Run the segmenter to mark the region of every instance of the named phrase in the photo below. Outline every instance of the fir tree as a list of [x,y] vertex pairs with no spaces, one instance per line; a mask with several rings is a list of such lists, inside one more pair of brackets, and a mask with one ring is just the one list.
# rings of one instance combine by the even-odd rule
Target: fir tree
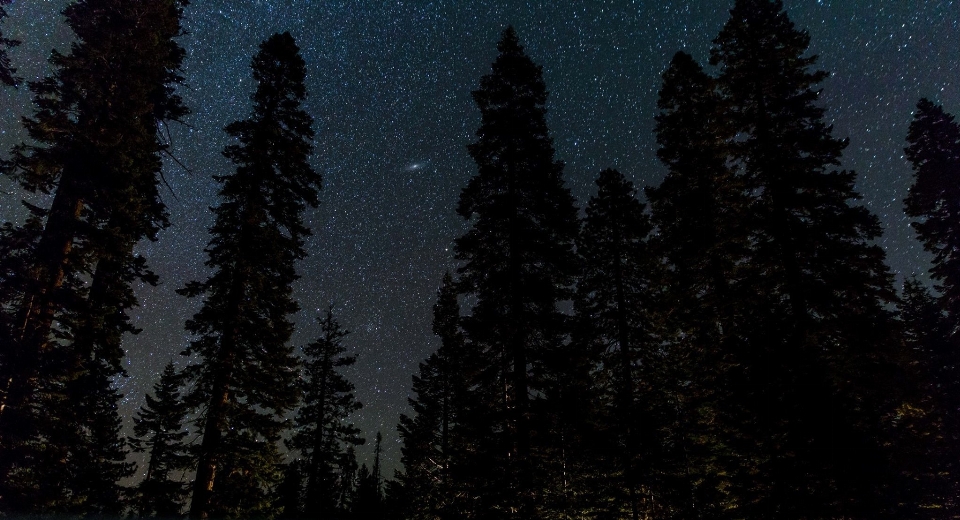
[[206,263],[214,272],[205,282],[192,282],[179,292],[189,297],[204,296],[201,310],[187,324],[187,330],[196,336],[184,354],[197,356],[198,362],[186,368],[187,379],[194,385],[186,399],[195,410],[204,410],[198,421],[202,435],[190,512],[192,518],[254,514],[268,501],[267,490],[279,476],[280,459],[276,444],[287,423],[283,416],[297,403],[297,360],[287,343],[294,328],[289,316],[299,308],[292,298],[292,284],[297,278],[295,263],[304,257],[303,240],[310,233],[303,223],[304,208],[317,206],[321,177],[308,165],[312,147],[311,117],[303,111],[305,64],[290,33],[276,34],[264,41],[252,62],[253,75],[258,84],[252,96],[253,108],[250,118],[229,124],[225,131],[237,141],[224,149],[224,155],[237,166],[235,174],[215,177],[222,187]]
[[942,304],[952,325],[950,332],[951,337],[957,335],[960,311],[960,256],[957,249],[960,208],[960,188],[956,187],[956,180],[960,175],[960,124],[940,106],[926,99],[920,99],[907,138],[908,146],[905,151],[914,171],[914,181],[905,200],[906,214],[915,219],[912,224],[924,245],[925,249],[933,253],[933,266],[930,271],[942,296]]
[[[7,52],[11,48],[18,46],[21,42],[20,41],[4,37],[2,31],[0,31],[0,83],[10,86],[18,86],[21,80],[16,75],[16,69],[12,67]],[[0,23],[8,16],[4,6],[10,4],[12,0],[0,0]]]
[[358,520],[380,520],[384,517],[383,504],[382,481],[380,470],[380,452],[379,448],[382,438],[378,431],[374,463],[372,469],[362,464],[357,476],[357,482],[356,501],[352,508],[352,517]]
[[130,440],[135,452],[148,454],[146,475],[137,488],[134,509],[140,517],[178,517],[183,510],[188,492],[187,486],[175,472],[186,472],[192,462],[185,439],[189,433],[185,424],[187,411],[180,392],[183,379],[182,373],[178,373],[171,360],[166,366],[154,388],[154,394],[146,396],[146,403],[134,418],[134,432],[136,436]]
[[875,517],[885,507],[883,486],[889,483],[881,420],[892,412],[895,388],[884,386],[893,370],[889,356],[895,347],[894,325],[886,306],[896,299],[882,249],[870,242],[881,234],[879,222],[865,207],[853,205],[860,197],[854,189],[855,173],[835,170],[847,141],[833,137],[814,89],[828,73],[812,69],[817,57],[807,55],[809,33],[796,29],[777,0],[738,0],[711,51],[711,63],[719,67],[718,85],[736,138],[730,140],[732,159],[738,163],[752,198],[750,227],[752,247],[747,262],[751,269],[749,312],[752,328],[740,359],[743,381],[736,399],[750,408],[750,440],[759,448],[743,459],[757,462],[751,478],[742,480],[741,514],[750,517],[788,516],[799,518],[830,516]]
[[466,394],[464,356],[464,340],[460,325],[460,311],[455,284],[450,273],[445,273],[433,310],[433,331],[440,339],[440,347],[419,365],[419,373],[413,377],[413,397],[408,400],[413,412],[412,416],[401,414],[398,429],[401,441],[401,460],[403,470],[396,479],[404,494],[410,497],[410,510],[404,512],[406,518],[423,519],[456,518],[459,506],[456,502],[458,482],[454,481],[454,466],[462,460],[463,448],[457,440],[458,427],[463,419]]
[[[187,113],[174,91],[184,51],[173,41],[180,33],[181,0],[157,0],[135,3],[112,0],[88,0],[72,3],[62,12],[76,37],[69,54],[52,53],[53,76],[30,84],[37,111],[23,122],[32,142],[16,146],[5,171],[27,191],[53,195],[49,209],[26,204],[31,214],[23,227],[7,226],[3,239],[12,241],[5,248],[17,247],[18,269],[5,272],[4,310],[16,327],[3,337],[3,408],[0,418],[0,475],[9,488],[1,492],[4,511],[100,513],[119,507],[117,478],[129,472],[115,408],[120,395],[111,386],[112,377],[122,373],[120,337],[134,331],[125,312],[137,303],[130,287],[133,280],[156,281],[133,251],[133,244],[167,224],[157,187],[161,164],[159,154],[167,148],[157,126]],[[98,450],[111,445],[109,453]]]
[[956,398],[948,392],[952,382],[943,378],[945,370],[950,370],[948,357],[952,349],[948,332],[950,328],[937,298],[914,276],[904,282],[902,298],[898,304],[899,316],[902,323],[908,381],[915,390],[907,401],[897,410],[896,425],[899,433],[895,455],[902,479],[895,488],[903,516],[914,518],[951,518],[956,504],[957,477],[957,454],[955,433],[956,415],[950,407]]
[[737,433],[742,416],[736,413],[737,405],[729,391],[741,330],[749,327],[743,304],[753,296],[744,290],[744,264],[749,244],[746,227],[749,204],[744,183],[730,163],[728,140],[734,135],[715,82],[689,54],[677,52],[663,76],[656,119],[658,156],[669,171],[658,188],[645,188],[657,233],[650,243],[663,263],[665,281],[659,314],[664,317],[662,340],[663,358],[652,368],[664,383],[657,403],[666,450],[657,466],[671,491],[660,497],[680,518],[697,516],[710,517],[737,505],[730,483],[741,470]]
[[348,355],[341,341],[348,334],[334,318],[331,305],[323,318],[318,317],[321,327],[321,337],[303,348],[305,358],[304,367],[303,402],[296,416],[296,430],[286,445],[303,455],[306,486],[304,513],[310,517],[344,513],[343,505],[351,496],[355,457],[348,449],[365,442],[359,435],[360,431],[347,419],[362,407],[353,394],[355,386],[340,372],[344,368],[353,365],[357,357]]
[[657,385],[652,384],[650,368],[654,366],[655,337],[654,294],[657,278],[657,265],[645,241],[652,228],[643,204],[636,198],[636,189],[618,170],[608,169],[601,172],[596,181],[598,192],[587,204],[583,226],[576,248],[583,259],[583,271],[577,287],[576,307],[581,348],[593,352],[601,398],[601,420],[608,435],[603,456],[603,475],[619,475],[618,482],[605,491],[615,496],[614,507],[625,509],[615,512],[637,520],[641,514],[641,488],[650,489],[654,484],[642,476],[641,459],[650,459],[657,452],[654,422],[647,406]]
[[300,519],[303,515],[304,489],[304,477],[302,469],[302,461],[298,459],[285,465],[283,472],[283,479],[277,489],[277,499],[276,508],[278,512],[277,517],[282,520]]
[[578,230],[577,214],[572,197],[562,181],[562,163],[556,161],[545,118],[546,91],[541,70],[524,52],[513,29],[508,27],[498,45],[499,55],[473,95],[482,115],[476,141],[467,147],[479,170],[461,193],[458,211],[473,227],[456,241],[456,257],[464,263],[459,271],[461,294],[475,299],[475,305],[463,324],[468,345],[482,361],[472,384],[477,401],[484,406],[473,410],[470,419],[477,427],[470,441],[476,449],[469,473],[474,508],[494,516],[532,518],[537,516],[543,483],[553,478],[538,470],[549,446],[560,442],[547,431],[534,431],[553,422],[543,415],[550,408],[539,402],[558,391],[548,371],[562,356],[568,319],[559,309],[560,303],[570,299],[577,264],[572,245]]
[[[928,365],[931,387],[931,397],[942,415],[946,452],[944,456],[953,497],[960,491],[960,454],[952,448],[960,437],[960,383],[960,350],[958,346],[960,314],[960,257],[957,253],[960,242],[960,227],[957,220],[960,216],[960,191],[955,184],[960,176],[960,124],[940,106],[926,99],[920,99],[908,132],[906,154],[913,168],[913,182],[905,202],[906,214],[914,219],[912,224],[925,248],[933,254],[933,264],[930,270],[938,291],[937,306],[943,313],[945,326],[938,329],[927,328],[929,324],[918,324],[918,332],[930,340],[923,353],[923,362]],[[934,331],[939,331],[942,337],[937,337]]]

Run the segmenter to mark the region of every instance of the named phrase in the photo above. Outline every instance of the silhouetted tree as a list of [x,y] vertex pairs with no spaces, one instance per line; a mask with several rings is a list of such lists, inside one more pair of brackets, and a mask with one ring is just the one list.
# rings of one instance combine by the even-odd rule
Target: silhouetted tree
[[276,508],[279,512],[277,518],[285,520],[302,518],[303,514],[304,490],[304,477],[302,469],[302,460],[298,459],[285,465],[283,472],[283,479],[277,489],[277,497]]
[[507,28],[498,45],[499,55],[473,95],[482,115],[476,142],[467,147],[479,170],[462,192],[457,212],[472,223],[471,229],[456,240],[456,257],[464,263],[458,272],[461,294],[475,300],[471,313],[462,321],[468,347],[483,361],[472,383],[477,400],[484,408],[474,408],[469,419],[481,428],[470,441],[476,449],[469,473],[472,508],[492,516],[531,518],[537,517],[544,484],[554,478],[540,470],[547,450],[560,442],[549,429],[548,408],[541,401],[554,397],[560,391],[548,370],[562,354],[569,321],[558,306],[570,298],[578,265],[572,247],[579,227],[573,199],[562,181],[562,163],[556,161],[545,118],[546,91],[541,70],[524,52],[513,29]]
[[137,437],[131,438],[131,444],[135,452],[148,454],[146,475],[137,488],[134,508],[141,517],[175,517],[181,515],[188,493],[187,485],[176,472],[184,472],[191,468],[192,460],[185,439],[189,433],[185,425],[187,410],[180,393],[183,380],[183,373],[178,373],[171,360],[165,367],[158,382],[154,386],[153,395],[147,395],[145,404],[134,418],[134,432]]
[[956,400],[949,392],[952,381],[943,381],[943,370],[950,368],[944,357],[952,351],[948,332],[950,328],[937,298],[914,276],[904,282],[902,298],[898,304],[899,316],[902,323],[908,381],[912,387],[911,398],[898,408],[895,421],[899,435],[896,445],[896,467],[901,470],[902,479],[895,487],[903,518],[951,518],[956,504],[956,483],[957,452],[955,438],[950,435],[950,421],[957,420],[949,405]]
[[749,283],[754,296],[749,302],[750,329],[739,364],[744,376],[735,398],[753,412],[743,419],[754,447],[744,457],[750,477],[734,485],[742,485],[739,515],[758,518],[875,517],[888,506],[883,486],[890,482],[884,445],[888,444],[881,423],[893,414],[896,386],[889,383],[895,371],[890,357],[896,346],[895,328],[888,307],[896,299],[882,249],[871,242],[882,233],[878,219],[865,208],[853,204],[861,197],[854,189],[855,173],[835,170],[847,141],[833,137],[814,87],[829,75],[813,68],[817,57],[807,55],[809,33],[796,29],[778,0],[738,0],[711,51],[711,63],[719,67],[718,85],[732,126],[731,159],[740,165],[751,200]]
[[[0,32],[0,83],[10,86],[18,86],[21,80],[16,75],[16,68],[12,68],[7,51],[11,48],[18,46],[21,42],[20,41],[4,37],[1,29]],[[4,6],[10,4],[12,0],[0,0],[0,23],[8,16]]]
[[356,471],[355,467],[351,471],[347,466],[355,466],[355,455],[348,453],[348,448],[364,443],[359,429],[349,422],[349,416],[362,408],[362,404],[355,399],[353,384],[342,373],[343,369],[354,364],[357,357],[348,354],[342,340],[349,332],[343,330],[333,315],[331,305],[323,317],[317,317],[322,329],[319,339],[302,348],[306,359],[304,363],[303,403],[296,416],[296,430],[286,445],[303,455],[306,486],[304,513],[310,517],[339,514],[349,511],[342,507],[345,497],[351,494],[352,484],[347,485],[354,477],[345,473]]
[[651,471],[643,466],[658,452],[655,422],[649,408],[653,395],[660,385],[653,382],[657,344],[655,305],[659,266],[648,247],[647,237],[652,227],[644,206],[636,197],[636,188],[616,170],[608,169],[601,172],[596,181],[599,192],[587,202],[582,231],[577,242],[577,250],[583,259],[583,270],[577,288],[575,307],[578,319],[578,349],[592,353],[599,402],[587,403],[576,413],[582,417],[594,409],[605,432],[600,458],[600,478],[612,481],[605,490],[616,511],[612,513],[637,519],[649,512],[641,511],[642,494],[649,493],[654,484],[650,479]]
[[352,509],[352,517],[358,520],[380,520],[384,517],[382,481],[380,466],[380,452],[382,437],[379,431],[376,438],[374,463],[371,470],[363,463],[358,473],[356,499]]
[[166,225],[166,214],[157,189],[161,165],[159,154],[168,148],[157,127],[188,112],[173,92],[184,53],[174,40],[180,33],[181,0],[156,0],[134,3],[115,0],[85,0],[72,3],[62,11],[76,38],[69,54],[51,54],[52,76],[30,84],[36,107],[34,115],[23,120],[31,142],[15,146],[4,171],[29,192],[53,195],[49,209],[27,204],[30,214],[24,226],[6,226],[2,238],[19,265],[5,273],[2,309],[14,327],[0,339],[5,355],[0,367],[3,407],[0,411],[0,474],[4,487],[0,507],[5,511],[27,513],[105,513],[121,511],[117,478],[129,473],[115,405],[120,396],[111,386],[113,377],[122,373],[120,339],[126,332],[136,332],[125,312],[137,302],[130,287],[134,280],[156,283],[143,260],[133,254],[133,244]]
[[[944,326],[938,329],[929,329],[927,323],[918,323],[916,332],[926,338],[922,360],[928,366],[933,401],[942,417],[943,452],[941,457],[950,487],[949,495],[955,498],[960,490],[960,455],[955,448],[960,440],[960,346],[960,256],[957,251],[960,246],[960,188],[956,185],[960,175],[960,124],[940,106],[926,99],[920,99],[908,132],[906,154],[913,168],[913,183],[905,200],[906,214],[914,219],[912,224],[927,251],[933,253],[933,265],[930,272],[938,290],[937,307],[943,312]],[[951,510],[959,506],[954,498],[949,504]]]
[[730,482],[744,469],[739,446],[739,423],[743,420],[734,397],[729,394],[742,331],[750,325],[745,316],[745,303],[754,296],[744,289],[744,279],[749,278],[744,268],[749,243],[746,226],[750,203],[743,180],[729,160],[729,142],[734,132],[715,82],[689,54],[677,52],[663,76],[656,119],[658,156],[669,171],[660,186],[645,188],[657,232],[650,244],[663,263],[663,292],[658,310],[662,320],[662,357],[651,370],[660,375],[660,397],[654,400],[654,410],[658,412],[665,451],[655,466],[663,473],[664,485],[660,498],[678,518],[713,517],[737,504]]
[[185,372],[193,387],[186,399],[195,410],[203,410],[198,422],[202,435],[190,512],[191,518],[264,514],[267,490],[279,480],[280,457],[276,444],[287,423],[283,416],[297,404],[297,360],[288,342],[294,327],[289,317],[299,309],[292,297],[292,283],[298,278],[294,264],[305,256],[302,239],[310,233],[303,223],[304,208],[317,206],[321,177],[309,165],[312,148],[312,119],[300,106],[305,97],[305,65],[292,36],[278,33],[264,41],[252,62],[253,75],[258,85],[252,96],[253,112],[249,118],[229,124],[225,131],[236,140],[223,153],[237,166],[235,174],[215,177],[222,185],[206,264],[214,273],[204,282],[193,282],[178,292],[189,297],[203,296],[203,306],[185,328],[196,336],[184,353],[198,358]]
[[[419,365],[419,373],[413,376],[412,397],[408,400],[413,412],[412,416],[401,414],[398,429],[401,442],[401,462],[404,470],[396,476],[397,486],[401,486],[403,494],[410,497],[409,510],[404,512],[404,518],[426,519],[455,518],[457,513],[456,495],[461,483],[455,481],[453,467],[462,461],[464,447],[458,442],[457,429],[463,417],[467,387],[466,382],[469,377],[465,371],[464,340],[460,325],[460,311],[454,279],[446,272],[433,309],[433,333],[440,338],[440,347]],[[395,487],[395,496],[401,487]]]

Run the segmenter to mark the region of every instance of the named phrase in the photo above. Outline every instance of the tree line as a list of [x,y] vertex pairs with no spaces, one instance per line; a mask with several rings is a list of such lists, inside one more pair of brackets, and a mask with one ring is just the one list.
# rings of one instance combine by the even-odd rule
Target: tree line
[[[366,442],[349,417],[361,407],[343,370],[357,361],[331,308],[318,317],[318,338],[298,351],[290,344],[297,262],[306,256],[304,212],[318,205],[322,179],[309,165],[313,147],[312,117],[304,111],[306,64],[289,32],[266,38],[250,64],[256,84],[249,116],[224,128],[233,141],[222,152],[235,171],[215,178],[221,188],[206,253],[211,275],[177,291],[203,303],[187,325],[186,369],[169,363],[134,420],[134,437],[124,437],[114,378],[124,375],[122,338],[138,332],[126,312],[137,304],[132,283],[159,281],[133,246],[169,225],[160,193],[162,158],[174,153],[164,128],[190,114],[177,92],[184,52],[177,42],[186,0],[77,0],[62,12],[76,38],[68,53],[51,54],[52,75],[30,83],[35,112],[22,120],[30,141],[15,146],[2,164],[3,173],[50,205],[28,204],[26,221],[0,227],[0,510],[3,514],[220,518],[490,519],[589,518],[737,519],[956,518],[960,515],[957,331],[960,300],[960,194],[952,177],[960,173],[960,126],[940,105],[921,99],[905,140],[914,178],[904,208],[925,248],[933,254],[932,291],[914,277],[898,292],[879,246],[880,221],[858,202],[854,172],[840,168],[847,140],[834,136],[818,98],[825,73],[808,52],[809,34],[793,25],[779,0],[737,0],[709,52],[710,70],[680,51],[662,75],[655,132],[666,176],[659,186],[639,189],[616,169],[603,170],[582,213],[566,185],[546,122],[547,87],[512,27],[503,32],[496,59],[473,96],[482,118],[469,152],[477,167],[455,209],[471,226],[455,243],[456,259],[438,289],[433,327],[440,344],[414,374],[410,412],[399,419],[402,468],[388,481],[380,468],[381,435],[377,433],[373,466],[358,465],[355,447]],[[19,43],[0,35],[0,81],[14,89],[22,83],[5,52]],[[145,477],[132,488],[121,484],[135,472],[129,452],[145,453]]]

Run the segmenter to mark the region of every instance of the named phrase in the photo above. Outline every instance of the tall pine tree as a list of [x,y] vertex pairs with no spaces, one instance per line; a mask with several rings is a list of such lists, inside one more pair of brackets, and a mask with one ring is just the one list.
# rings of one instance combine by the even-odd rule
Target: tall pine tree
[[344,464],[349,465],[347,449],[363,443],[359,429],[349,422],[349,416],[363,407],[354,396],[354,386],[340,371],[354,364],[357,357],[348,355],[342,341],[347,334],[334,317],[331,306],[323,317],[318,317],[322,332],[318,339],[303,348],[306,359],[304,363],[303,403],[296,416],[296,430],[287,443],[288,447],[297,450],[303,456],[306,487],[304,512],[309,517],[343,514],[344,493],[348,490],[346,480],[352,480],[352,475],[345,477]]
[[545,482],[553,477],[540,471],[545,466],[547,450],[560,442],[543,428],[551,422],[544,401],[548,392],[557,394],[549,369],[562,356],[568,320],[558,306],[570,298],[578,265],[572,247],[579,227],[573,199],[562,180],[563,163],[556,161],[545,118],[546,91],[541,70],[524,52],[513,29],[507,28],[498,45],[499,55],[473,95],[482,115],[476,142],[467,147],[479,170],[462,192],[457,212],[471,223],[471,229],[456,241],[456,257],[464,263],[459,270],[461,295],[476,299],[471,314],[462,321],[468,345],[482,360],[472,387],[483,408],[474,408],[470,416],[478,427],[472,439],[475,451],[469,478],[474,508],[491,517],[535,518],[540,512]]
[[458,430],[466,410],[467,380],[463,335],[460,326],[460,309],[454,279],[446,272],[433,309],[433,333],[440,338],[440,347],[419,365],[419,373],[413,377],[413,397],[408,400],[413,412],[412,416],[401,414],[398,427],[401,443],[401,461],[403,469],[396,479],[404,495],[410,498],[404,518],[429,520],[434,519],[457,518],[463,505],[457,502],[459,484],[456,480],[456,466],[462,463],[464,454],[463,435]]
[[118,478],[129,472],[116,404],[120,396],[111,385],[113,377],[122,373],[120,340],[125,332],[136,332],[125,312],[136,303],[131,287],[133,280],[156,282],[142,259],[133,255],[133,245],[143,238],[152,238],[167,220],[157,187],[161,166],[160,153],[168,147],[157,127],[188,112],[173,92],[184,52],[174,40],[180,33],[181,0],[156,0],[134,3],[115,0],[89,0],[72,3],[62,11],[76,38],[69,54],[52,53],[53,76],[30,84],[37,111],[23,123],[32,141],[15,147],[5,171],[27,191],[53,195],[49,209],[26,204],[31,213],[25,226],[5,226],[2,239],[17,261],[16,268],[4,272],[3,310],[16,326],[3,339],[3,407],[0,411],[0,471],[8,488],[1,493],[4,510],[25,512],[120,513]]
[[154,394],[146,396],[146,403],[134,418],[134,437],[130,440],[134,451],[147,454],[146,475],[137,488],[133,507],[140,517],[175,517],[181,515],[188,492],[187,486],[176,472],[184,472],[190,468],[192,462],[185,439],[189,433],[186,427],[186,407],[181,395],[183,375],[177,372],[171,360],[166,366],[154,388]]
[[738,0],[711,51],[711,63],[719,67],[718,85],[732,126],[731,151],[751,194],[750,250],[747,261],[751,269],[749,313],[752,327],[739,360],[742,379],[736,398],[753,412],[745,419],[757,451],[744,458],[757,464],[750,477],[738,483],[742,497],[740,514],[754,518],[846,516],[872,519],[883,510],[889,474],[882,446],[887,443],[880,422],[892,412],[893,400],[891,353],[896,344],[889,304],[895,300],[891,276],[884,264],[884,251],[871,242],[881,234],[879,222],[865,207],[853,205],[861,197],[854,189],[855,173],[835,170],[847,141],[833,137],[818,101],[816,86],[828,73],[813,69],[817,57],[807,55],[809,33],[796,29],[778,0]]
[[[960,280],[960,190],[956,185],[960,175],[960,124],[940,106],[927,99],[920,99],[908,132],[906,154],[913,168],[913,182],[905,202],[906,213],[915,220],[911,223],[927,251],[933,253],[933,265],[930,272],[938,290],[937,307],[943,314],[944,326],[936,329],[919,330],[928,340],[921,359],[929,368],[930,398],[937,412],[941,415],[944,441],[941,445],[944,468],[950,487],[949,495],[956,497],[960,490],[960,452],[955,448],[960,440],[960,346]],[[960,506],[952,499],[950,506],[955,508]],[[924,329],[926,324],[917,324]]]
[[[648,247],[647,238],[653,228],[632,184],[618,170],[608,169],[601,172],[596,181],[599,192],[587,203],[582,231],[577,242],[577,250],[583,259],[583,270],[577,288],[576,307],[580,348],[591,353],[600,399],[593,407],[600,407],[599,414],[606,435],[601,443],[606,449],[601,451],[601,476],[618,478],[602,491],[612,498],[614,513],[636,520],[650,511],[641,511],[642,493],[650,493],[655,484],[650,478],[649,468],[644,468],[659,450],[655,423],[649,405],[661,385],[653,383],[657,343],[655,292],[659,283],[657,263]],[[589,407],[579,413],[589,413]]]
[[752,295],[744,291],[745,263],[749,243],[745,224],[749,203],[744,182],[729,161],[729,139],[734,135],[715,82],[689,54],[677,52],[663,76],[656,119],[658,156],[669,171],[659,187],[645,189],[657,231],[650,244],[664,264],[664,290],[661,301],[663,359],[653,369],[664,383],[658,406],[666,449],[658,466],[669,492],[660,498],[680,517],[713,517],[737,505],[730,483],[740,471],[750,471],[740,455],[738,425],[742,418],[729,391],[740,335],[749,322],[745,319],[744,304]]
[[198,423],[202,434],[190,512],[193,519],[263,513],[269,488],[280,478],[280,456],[276,445],[287,422],[283,417],[297,403],[297,360],[288,342],[294,328],[289,316],[299,308],[292,296],[292,284],[297,278],[295,263],[304,257],[303,239],[309,232],[302,221],[305,207],[317,207],[321,178],[308,163],[312,150],[312,119],[300,106],[305,97],[305,64],[290,33],[276,34],[264,41],[251,63],[256,84],[251,117],[227,125],[226,132],[236,140],[222,152],[237,166],[234,174],[215,177],[222,185],[206,264],[214,272],[205,282],[192,282],[179,292],[189,297],[203,296],[203,305],[186,327],[196,337],[184,353],[199,360],[185,370],[193,388],[186,398],[195,410],[202,410]]

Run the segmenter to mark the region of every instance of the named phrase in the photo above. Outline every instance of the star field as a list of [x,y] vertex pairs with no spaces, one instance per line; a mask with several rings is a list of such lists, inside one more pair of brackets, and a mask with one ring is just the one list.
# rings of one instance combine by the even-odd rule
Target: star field
[[[504,26],[514,24],[529,55],[542,66],[550,93],[548,120],[568,183],[582,205],[593,192],[593,177],[603,168],[615,166],[640,186],[657,184],[663,176],[652,132],[661,73],[676,50],[685,50],[706,64],[710,43],[725,22],[734,0],[429,1],[423,0],[195,0],[185,9],[186,86],[179,92],[193,112],[183,125],[172,125],[173,153],[188,171],[169,160],[164,175],[171,188],[164,193],[173,225],[140,249],[161,277],[161,286],[139,288],[140,308],[133,313],[142,333],[126,340],[128,379],[122,380],[124,415],[131,417],[169,359],[177,359],[189,340],[182,326],[200,304],[174,294],[185,282],[205,278],[204,253],[217,187],[211,176],[229,173],[232,167],[219,153],[228,140],[221,130],[227,123],[247,116],[253,84],[248,64],[260,41],[275,32],[291,31],[308,65],[308,111],[315,118],[316,150],[313,165],[325,176],[321,207],[307,216],[314,234],[307,242],[308,258],[300,264],[296,296],[301,305],[293,344],[302,346],[320,333],[315,316],[332,302],[339,321],[353,333],[344,342],[359,358],[348,374],[365,408],[354,417],[368,439],[384,432],[387,475],[400,458],[395,425],[406,407],[412,373],[438,343],[431,333],[432,304],[444,270],[455,268],[451,246],[468,225],[454,212],[460,190],[476,170],[466,151],[480,120],[470,95],[496,55],[496,43]],[[925,95],[960,115],[960,0],[785,0],[794,24],[811,32],[811,52],[820,55],[819,67],[833,74],[823,85],[822,101],[838,136],[851,138],[842,167],[856,170],[864,203],[881,218],[886,230],[881,242],[893,270],[902,276],[925,271],[927,259],[901,211],[911,172],[901,150],[916,100]],[[46,58],[53,47],[65,51],[70,35],[58,15],[67,0],[18,0],[9,6],[4,32],[25,42],[10,54],[22,77],[35,80],[46,74]],[[29,92],[0,91],[0,155],[24,138],[18,117],[31,113]],[[0,178],[0,218],[21,220],[20,189]],[[372,445],[360,449],[361,460],[371,457]]]

